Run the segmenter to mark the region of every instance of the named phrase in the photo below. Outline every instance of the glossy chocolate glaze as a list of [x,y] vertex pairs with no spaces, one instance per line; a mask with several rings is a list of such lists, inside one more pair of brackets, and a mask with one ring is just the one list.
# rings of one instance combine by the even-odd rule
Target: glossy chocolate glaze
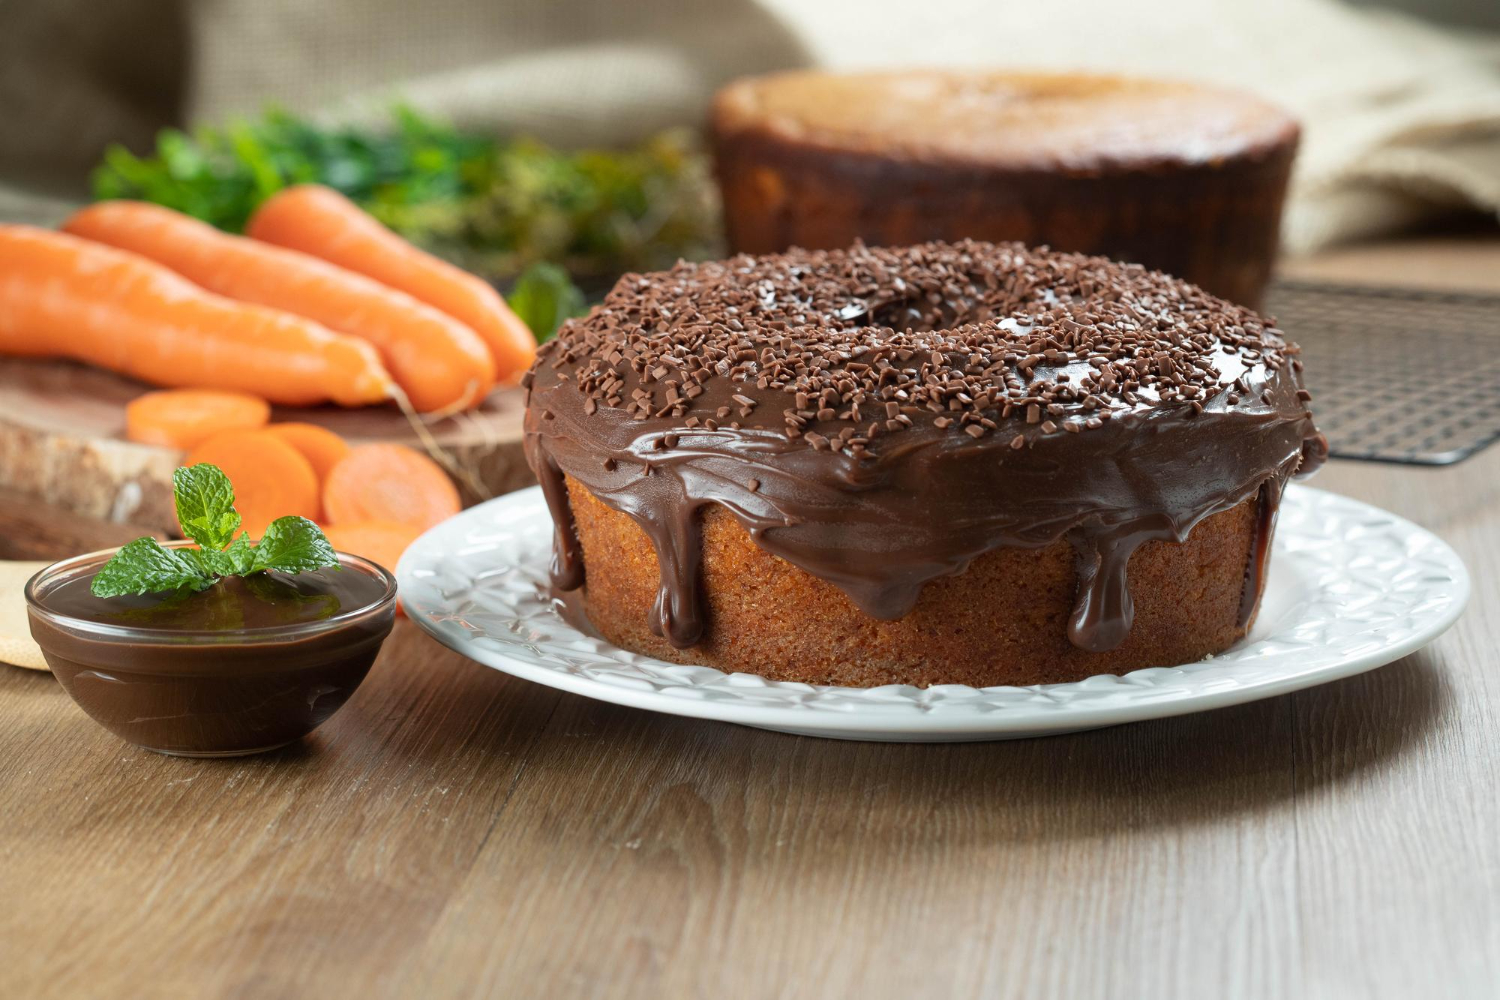
[[[1079,587],[1068,636],[1080,648],[1098,652],[1116,647],[1130,631],[1133,611],[1125,572],[1131,554],[1147,540],[1182,540],[1202,518],[1261,497],[1261,539],[1249,569],[1241,616],[1247,622],[1259,600],[1264,558],[1281,489],[1289,477],[1318,465],[1325,448],[1311,421],[1292,353],[1271,329],[1249,347],[1218,342],[1195,355],[1224,386],[1211,394],[1164,402],[1146,385],[1125,397],[1093,393],[1091,402],[1059,404],[1046,421],[996,407],[985,411],[993,428],[971,436],[942,412],[906,407],[909,425],[860,445],[812,447],[808,438],[838,420],[811,420],[806,434],[789,436],[782,419],[786,389],[731,377],[709,377],[689,405],[645,417],[580,390],[580,376],[599,350],[576,351],[587,325],[618,323],[632,297],[651,280],[627,275],[603,308],[562,335],[564,347],[545,351],[533,371],[526,421],[526,450],[556,521],[554,585],[565,592],[583,585],[587,574],[568,510],[564,475],[637,522],[655,545],[662,579],[650,626],[680,649],[693,645],[705,632],[698,509],[710,503],[725,506],[765,550],[841,588],[858,608],[876,618],[897,619],[909,612],[927,580],[961,572],[979,555],[1001,546],[1037,547],[1066,538],[1077,552]],[[1083,287],[1116,288],[1146,281],[1145,272],[1091,259],[974,244],[959,248],[988,267],[1085,275]],[[758,267],[789,268],[793,275],[829,265],[827,255],[803,254],[758,265],[746,257],[705,273],[684,264],[678,281],[753,279]],[[1065,353],[1024,370],[1016,385],[1077,385],[1098,368]],[[991,328],[1031,331],[1022,301],[1056,306],[1051,290],[1040,283],[1009,296],[1014,311],[979,316]],[[919,322],[976,317],[975,300],[938,299],[902,318]],[[838,334],[852,346],[835,368],[861,356],[862,345],[904,341],[890,328],[849,328]],[[891,316],[879,289],[868,290],[864,306],[844,305],[843,317]],[[743,415],[736,426],[684,426],[688,414],[722,412],[726,406]],[[837,320],[804,295],[790,308],[812,327]],[[916,337],[951,358],[963,345],[943,330]],[[1149,303],[1174,302],[1171,280],[1150,275]],[[761,296],[767,317],[782,317],[789,309],[767,288]],[[1249,312],[1232,311],[1234,324],[1254,323]],[[757,326],[741,315],[753,345]],[[1207,297],[1192,289],[1200,313]],[[762,404],[743,414],[743,400]]]
[[325,620],[344,610],[363,607],[378,599],[384,590],[380,580],[356,571],[326,569],[295,575],[268,572],[245,577],[226,577],[203,591],[178,594],[154,594],[99,598],[90,592],[91,577],[71,578],[45,595],[44,606],[53,612],[82,620],[138,628],[217,632],[287,626]]

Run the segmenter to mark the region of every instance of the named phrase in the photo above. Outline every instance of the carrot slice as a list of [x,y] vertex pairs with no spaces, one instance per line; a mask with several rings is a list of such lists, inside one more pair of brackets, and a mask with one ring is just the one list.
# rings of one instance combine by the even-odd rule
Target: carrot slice
[[316,520],[320,514],[318,481],[311,465],[303,455],[279,437],[265,430],[224,432],[206,440],[191,451],[184,462],[189,465],[205,462],[218,466],[229,478],[235,493],[235,507],[241,516],[244,529],[257,540],[273,520],[286,515],[298,515]]
[[60,357],[83,361],[158,385],[242,391],[292,406],[334,401],[349,406],[389,400],[394,385],[371,345],[288,313],[237,302],[207,292],[164,267],[141,256],[69,235],[22,225],[0,224],[0,354],[30,357]]
[[351,449],[347,442],[336,433],[318,425],[299,422],[282,422],[264,428],[294,447],[309,461],[320,481],[324,481],[336,463],[346,457]]
[[126,439],[138,443],[188,450],[215,434],[230,430],[253,430],[265,426],[269,419],[270,407],[264,399],[246,394],[213,390],[162,390],[143,394],[126,405]]
[[236,300],[266,306],[311,319],[330,329],[371,342],[416,409],[423,412],[469,408],[479,403],[495,383],[495,362],[485,342],[465,324],[407,294],[365,276],[301,252],[226,233],[182,213],[151,203],[121,200],[100,202],[79,210],[63,226],[64,231],[151,258],[207,290]]
[[332,188],[309,184],[287,188],[264,202],[252,216],[245,231],[253,238],[311,254],[396,288],[468,325],[484,339],[494,356],[500,379],[515,378],[530,367],[536,352],[536,338],[493,287],[481,279],[408,243]]
[[393,572],[403,552],[425,530],[418,525],[382,520],[367,520],[330,525],[323,530],[336,550],[362,556]]
[[356,446],[329,474],[323,486],[323,505],[327,520],[336,524],[373,520],[393,521],[415,525],[423,530],[459,512],[460,501],[457,489],[445,471],[427,456],[405,446],[385,443]]

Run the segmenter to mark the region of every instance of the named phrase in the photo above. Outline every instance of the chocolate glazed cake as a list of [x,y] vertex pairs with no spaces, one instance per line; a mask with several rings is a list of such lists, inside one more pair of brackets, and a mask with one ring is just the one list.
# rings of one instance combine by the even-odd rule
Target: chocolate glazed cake
[[1188,83],[1067,74],[915,72],[853,74],[791,72],[737,81],[716,95],[711,124],[731,251],[755,253],[848,246],[855,240],[895,246],[937,239],[1015,240],[1135,262],[1176,275],[1232,301],[1256,307],[1271,273],[1282,206],[1299,135],[1295,121],[1271,105],[1237,91]]
[[1245,633],[1257,609],[1277,503],[1288,477],[1313,470],[1327,451],[1302,390],[1296,349],[1257,315],[1162,274],[1091,257],[967,242],[737,258],[622,278],[603,303],[544,347],[528,380],[525,446],[556,523],[554,586],[584,597],[591,624],[613,643],[667,659],[820,684],[1026,684],[1191,661],[1225,648]]

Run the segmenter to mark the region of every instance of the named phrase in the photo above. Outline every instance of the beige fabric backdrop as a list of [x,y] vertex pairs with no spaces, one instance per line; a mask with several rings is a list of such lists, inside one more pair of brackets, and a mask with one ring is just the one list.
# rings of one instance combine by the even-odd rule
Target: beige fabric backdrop
[[0,107],[9,121],[0,134],[0,217],[46,218],[60,212],[104,142],[117,137],[140,146],[161,123],[255,113],[267,100],[330,118],[372,118],[396,97],[478,128],[527,131],[564,144],[621,142],[669,124],[699,121],[711,91],[735,75],[789,66],[873,67],[900,65],[1003,66],[1111,70],[1214,80],[1257,90],[1299,114],[1307,127],[1285,233],[1295,250],[1385,231],[1460,205],[1494,213],[1500,206],[1500,43],[1492,36],[1445,30],[1324,0],[1162,0],[1131,5],[1105,0],[1021,4],[979,0],[425,0],[0,0]]

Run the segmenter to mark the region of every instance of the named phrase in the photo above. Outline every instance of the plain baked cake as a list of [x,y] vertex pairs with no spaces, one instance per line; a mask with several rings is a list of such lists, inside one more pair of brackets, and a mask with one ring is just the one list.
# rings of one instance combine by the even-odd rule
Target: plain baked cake
[[730,84],[715,97],[711,125],[731,251],[755,253],[779,252],[791,247],[842,248],[856,240],[894,246],[938,239],[1014,240],[1141,263],[1183,278],[1231,301],[1257,306],[1269,277],[1277,245],[1282,204],[1300,132],[1292,117],[1244,92],[1188,83],[1073,74],[912,72],[845,74],[805,71],[750,78]]

